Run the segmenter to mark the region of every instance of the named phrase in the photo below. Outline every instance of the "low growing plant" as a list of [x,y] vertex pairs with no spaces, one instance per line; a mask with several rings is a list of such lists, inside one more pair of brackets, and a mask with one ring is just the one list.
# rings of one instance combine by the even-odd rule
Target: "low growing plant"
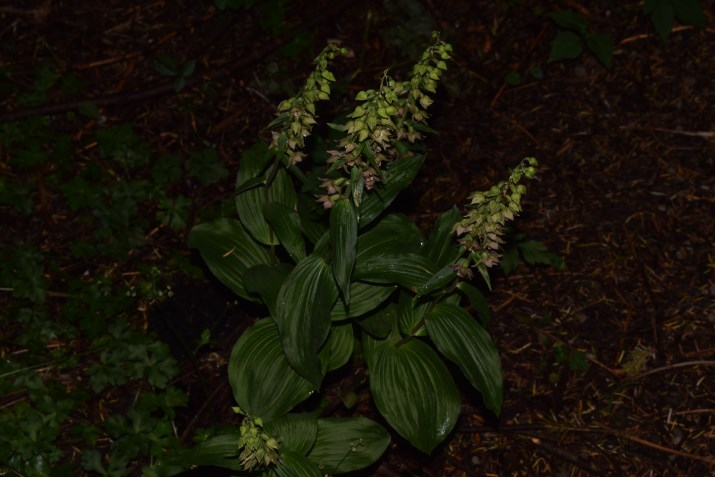
[[[297,96],[280,103],[278,117],[270,124],[271,144],[260,143],[244,153],[237,176],[236,205],[239,219],[223,218],[195,226],[189,236],[189,246],[198,249],[212,273],[240,297],[265,305],[268,313],[238,338],[230,358],[228,376],[242,421],[239,427],[225,430],[188,451],[170,456],[164,466],[172,471],[191,465],[213,465],[267,476],[340,474],[365,467],[378,460],[389,444],[391,434],[379,424],[364,417],[322,417],[319,403],[316,409],[303,402],[320,391],[326,374],[360,358],[366,363],[372,397],[386,422],[420,451],[429,454],[451,433],[460,412],[460,397],[446,361],[453,362],[480,393],[487,408],[498,415],[502,404],[502,375],[498,351],[482,325],[464,307],[465,298],[479,301],[479,290],[468,283],[475,271],[489,283],[488,269],[497,263],[506,223],[520,212],[520,199],[526,191],[521,179],[534,177],[536,160],[526,158],[506,179],[485,192],[473,192],[462,216],[455,206],[438,218],[427,238],[409,218],[389,211],[394,198],[411,183],[426,158],[412,147],[430,130],[426,123],[428,109],[452,47],[435,37],[404,82],[384,74],[378,89],[358,92],[357,105],[343,124],[328,124],[342,136],[324,155],[306,153],[306,140],[317,122],[316,102],[328,99],[335,76],[327,69],[330,60],[349,51],[331,44],[316,58],[316,67]],[[312,170],[305,174],[298,165],[309,164]]]

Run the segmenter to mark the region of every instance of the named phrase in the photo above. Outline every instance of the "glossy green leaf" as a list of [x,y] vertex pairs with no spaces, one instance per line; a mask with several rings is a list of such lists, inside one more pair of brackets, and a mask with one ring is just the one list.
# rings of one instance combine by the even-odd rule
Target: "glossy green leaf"
[[375,219],[384,210],[391,204],[398,194],[410,184],[416,175],[425,159],[424,155],[419,155],[396,161],[390,164],[389,168],[384,173],[380,185],[364,194],[359,213],[360,215],[359,224],[361,228],[367,225]]
[[357,210],[351,200],[340,200],[332,207],[330,215],[330,227],[329,231],[332,250],[332,267],[335,279],[345,304],[350,303],[350,280],[355,263],[358,225]]
[[302,232],[309,241],[314,244],[327,232],[328,228],[323,222],[323,209],[316,206],[314,199],[303,194],[298,196],[298,202],[297,211],[299,215]]
[[355,320],[354,320],[361,328],[374,337],[382,339],[386,338],[397,322],[397,305],[393,303],[365,315]]
[[279,477],[323,477],[324,475],[319,468],[304,456],[289,450],[281,450],[281,459],[274,469],[275,474]]
[[273,266],[265,265],[257,265],[247,270],[244,276],[245,280],[245,289],[250,293],[259,295],[264,303],[268,308],[271,316],[275,315],[278,294],[285,280],[292,270],[292,265],[281,263]]
[[453,304],[441,303],[436,305],[427,317],[427,332],[439,351],[457,365],[473,386],[481,392],[486,406],[498,416],[500,412],[503,398],[503,379],[500,359],[496,347],[486,331],[482,327],[469,313],[462,308]]
[[362,261],[357,261],[353,274],[354,279],[378,283],[396,283],[414,291],[426,282],[438,271],[435,265],[425,256],[412,253],[405,253],[401,254],[386,254]]
[[262,319],[249,328],[237,341],[232,351],[228,367],[229,380],[237,404],[249,415],[261,418],[267,422],[286,413],[312,393],[313,385],[294,371],[284,354],[278,329],[271,319]]
[[351,291],[350,294],[351,300],[347,308],[342,301],[337,301],[332,311],[330,316],[333,321],[343,320],[349,318],[357,318],[375,309],[381,304],[393,293],[396,288],[394,285],[377,285],[360,282],[353,282],[350,286]]
[[377,346],[370,370],[370,386],[377,407],[388,423],[414,446],[418,449],[428,454],[441,442],[445,439],[454,426],[460,411],[460,397],[448,369],[436,353],[427,345],[417,339],[412,339],[398,348],[393,344]]
[[583,48],[582,40],[580,36],[570,31],[559,31],[552,44],[549,60],[549,62],[558,61],[568,59],[574,59],[581,55]]
[[427,333],[422,322],[425,315],[432,305],[430,301],[416,299],[409,293],[402,291],[398,303],[398,323],[400,331],[404,336],[423,336]]
[[232,470],[243,470],[239,457],[238,443],[241,433],[237,430],[211,437],[190,449],[184,449],[168,453],[165,463],[167,465],[180,465],[185,467],[194,466],[215,466],[225,468]]
[[188,239],[189,247],[198,249],[207,265],[216,278],[240,296],[246,299],[256,301],[245,289],[244,273],[250,268],[257,265],[271,263],[269,250],[265,247],[256,243],[238,220],[230,219],[218,219],[211,222],[199,224],[192,229]]
[[280,443],[281,452],[286,449],[298,454],[305,455],[312,448],[316,440],[318,427],[317,418],[306,414],[287,414],[266,424],[264,429],[267,434],[278,439]]
[[296,263],[305,258],[306,254],[305,247],[299,215],[295,210],[283,204],[275,202],[270,202],[263,207],[264,215],[268,223],[272,226],[276,236],[291,257]]
[[492,320],[492,316],[486,298],[481,291],[472,285],[465,282],[458,282],[457,289],[465,295],[469,301],[470,306],[476,311],[484,325],[488,327]]
[[456,273],[450,263],[444,266],[433,275],[424,283],[416,289],[416,293],[417,297],[427,295],[452,284],[456,277]]
[[349,417],[347,418],[326,418],[318,420],[318,436],[313,448],[307,456],[309,460],[320,467],[325,473],[334,474],[352,472],[366,467],[377,461],[383,454],[390,442],[390,435],[383,427],[371,420],[363,417]]
[[456,237],[453,230],[456,223],[458,223],[462,218],[456,207],[454,207],[441,215],[436,222],[431,234],[424,246],[424,252],[431,261],[436,265],[440,267],[453,263],[459,254],[459,248]]
[[330,328],[330,312],[338,296],[338,291],[330,268],[321,257],[311,255],[300,262],[286,280],[279,294],[277,310],[274,318],[280,329],[285,355],[293,368],[302,376],[309,380],[317,388],[322,380],[323,375],[318,355],[318,351],[328,335]]
[[381,219],[358,237],[357,242],[357,252],[356,261],[360,262],[368,259],[391,253],[404,253],[408,252],[417,253],[422,246],[423,237],[414,222],[404,215],[390,214]]
[[[278,240],[264,216],[263,207],[266,203],[276,202],[284,205],[293,210],[296,204],[296,195],[291,179],[281,165],[276,171],[265,171],[272,154],[263,143],[245,152],[240,163],[236,186],[237,190],[244,190],[236,195],[236,205],[240,220],[255,239],[263,244],[272,245],[278,244]],[[264,183],[271,179],[267,192],[265,185],[253,187],[245,190],[245,184],[254,182],[256,178],[264,176]],[[272,172],[276,173],[271,177]]]
[[349,322],[341,325],[333,325],[325,347],[329,350],[328,371],[340,368],[348,362],[353,352],[354,342],[353,324]]

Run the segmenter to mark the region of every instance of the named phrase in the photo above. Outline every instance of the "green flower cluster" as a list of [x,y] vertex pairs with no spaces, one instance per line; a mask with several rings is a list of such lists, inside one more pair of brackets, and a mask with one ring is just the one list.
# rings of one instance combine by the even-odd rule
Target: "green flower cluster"
[[330,92],[330,83],[335,82],[335,76],[327,69],[328,62],[338,55],[350,56],[350,51],[346,48],[341,48],[334,44],[330,44],[322,51],[314,61],[317,65],[315,69],[309,76],[300,92],[295,96],[281,102],[278,107],[278,117],[268,125],[269,129],[280,125],[280,129],[272,131],[272,141],[271,148],[278,152],[280,159],[289,166],[302,161],[306,155],[301,151],[305,144],[305,138],[310,135],[311,130],[316,121],[315,103],[319,100],[328,100]]
[[[279,447],[278,441],[263,431],[263,423],[261,419],[257,417],[246,416],[240,427],[240,437],[238,443],[238,447],[241,452],[239,458],[244,469],[250,471],[259,466],[268,466],[278,463],[279,459],[278,451]],[[240,408],[234,408],[234,411],[240,414],[244,414]]]
[[384,74],[379,90],[366,90],[359,92],[355,99],[361,102],[348,117],[350,118],[344,126],[332,126],[346,132],[345,137],[339,141],[335,150],[329,151],[330,172],[342,169],[344,176],[337,179],[325,179],[321,185],[328,192],[317,199],[326,208],[332,207],[335,202],[351,193],[358,207],[363,189],[369,190],[373,188],[380,177],[383,164],[399,157],[398,149],[393,146],[399,140],[413,142],[421,138],[421,131],[430,131],[425,122],[428,116],[426,110],[433,102],[427,93],[435,93],[437,82],[447,67],[445,61],[450,58],[451,45],[443,42],[435,35],[435,43],[424,52],[422,58],[414,67],[409,81],[399,82]]
[[511,221],[521,210],[520,200],[527,188],[519,183],[522,178],[532,179],[535,175],[538,164],[535,158],[525,158],[511,173],[508,180],[500,182],[485,192],[475,192],[470,195],[470,202],[467,213],[462,220],[455,225],[454,230],[464,251],[468,253],[467,257],[459,259],[453,266],[458,276],[472,278],[471,267],[476,268],[489,285],[488,268],[498,263],[500,256],[499,251],[503,238],[506,221]]

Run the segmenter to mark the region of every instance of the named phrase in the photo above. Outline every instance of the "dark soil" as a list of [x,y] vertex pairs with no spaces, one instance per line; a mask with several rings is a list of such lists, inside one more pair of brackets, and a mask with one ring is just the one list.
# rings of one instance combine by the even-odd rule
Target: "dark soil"
[[[539,6],[506,7],[509,2],[429,1],[422,3],[433,25],[454,46],[455,56],[432,111],[431,126],[440,133],[428,140],[428,161],[403,204],[424,227],[453,204],[461,205],[471,191],[490,187],[524,156],[539,158],[539,180],[530,185],[518,226],[527,238],[540,241],[565,260],[565,269],[523,266],[510,276],[495,274],[489,300],[495,318],[490,331],[501,351],[507,397],[498,420],[482,407],[479,396],[465,391],[463,412],[453,436],[430,457],[421,456],[397,437],[383,460],[361,475],[490,476],[704,476],[715,473],[715,83],[715,30],[678,27],[664,45],[636,2],[537,2]],[[108,124],[132,121],[158,152],[196,150],[203,143],[216,147],[231,170],[273,116],[273,108],[310,71],[309,61],[329,39],[340,39],[357,57],[337,64],[338,77],[357,73],[347,93],[374,86],[387,66],[399,76],[428,40],[418,35],[421,16],[390,12],[382,2],[287,1],[285,19],[292,25],[279,33],[264,29],[260,7],[230,15],[218,13],[211,2],[108,2],[46,0],[0,5],[0,41],[7,46],[2,62],[31,81],[35,65],[52,55],[87,84],[86,96],[99,106]],[[187,445],[195,428],[233,420],[231,391],[225,380],[225,365],[237,335],[260,311],[240,305],[227,306],[228,295],[213,283],[182,283],[180,296],[154,314],[170,313],[176,324],[200,330],[217,315],[228,317],[218,325],[226,337],[196,363],[185,361],[180,382],[193,399],[176,424]],[[609,71],[587,52],[573,61],[547,62],[556,26],[539,12],[575,8],[614,41],[614,67]],[[156,51],[197,60],[196,72],[179,94],[150,67]],[[48,98],[47,105],[27,111],[6,102],[0,121],[31,115],[64,113],[78,105]],[[74,236],[60,223],[37,223],[27,236],[46,236],[41,227],[49,227],[58,249]],[[196,209],[232,195],[232,179],[215,190],[201,192]],[[164,228],[152,237],[153,247],[184,247],[185,239]],[[300,32],[307,32],[308,50],[293,59],[279,52]],[[524,79],[520,85],[507,87],[504,76],[516,70]],[[711,26],[713,22],[713,3],[702,1]],[[540,68],[544,78],[529,76],[534,67]],[[365,401],[357,410],[375,413]]]

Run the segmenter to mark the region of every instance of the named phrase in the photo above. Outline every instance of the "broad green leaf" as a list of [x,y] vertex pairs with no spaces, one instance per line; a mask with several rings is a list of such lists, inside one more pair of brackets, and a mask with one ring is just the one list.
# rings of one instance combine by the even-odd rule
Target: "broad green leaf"
[[207,265],[216,278],[240,296],[246,299],[256,301],[245,289],[244,274],[251,267],[262,264],[271,264],[269,250],[265,247],[256,243],[238,220],[232,219],[218,219],[211,222],[203,223],[196,226],[191,230],[188,240],[189,247],[198,249]]
[[393,285],[377,285],[360,282],[353,282],[350,286],[350,294],[351,300],[347,308],[341,300],[337,301],[330,315],[332,321],[337,321],[349,318],[356,318],[375,309],[387,299],[394,291],[396,287]]
[[423,296],[445,287],[453,282],[456,277],[456,273],[451,264],[445,265],[433,275],[423,284],[417,288],[416,293],[417,297]]
[[355,321],[361,328],[374,337],[382,339],[386,338],[397,322],[397,304],[390,304],[355,320]]
[[429,301],[415,299],[412,295],[402,290],[399,298],[398,307],[398,323],[400,331],[404,336],[423,336],[427,333],[421,323],[426,313],[433,304]]
[[[272,231],[264,216],[263,207],[266,203],[276,202],[284,205],[293,210],[296,204],[296,194],[291,180],[287,173],[280,165],[278,170],[265,170],[272,154],[265,144],[260,143],[244,153],[240,163],[236,186],[237,190],[244,190],[244,191],[236,195],[236,205],[241,222],[256,240],[267,245],[278,245],[278,240]],[[256,178],[264,176],[264,184],[271,179],[267,192],[265,184],[245,190],[243,186],[248,183],[252,185]],[[272,172],[276,173],[271,177]]]
[[352,472],[366,467],[377,461],[383,454],[390,442],[390,435],[382,426],[364,417],[350,417],[346,418],[326,418],[318,420],[318,435],[314,446],[306,457],[326,473],[333,474]]
[[304,456],[313,446],[317,437],[318,423],[317,418],[306,414],[287,414],[277,419],[272,421],[265,425],[264,429],[267,434],[278,439],[280,443],[281,452],[285,449]]
[[503,380],[499,355],[496,347],[486,331],[482,327],[471,315],[462,308],[456,305],[444,303],[436,305],[427,318],[427,332],[439,351],[449,359],[457,364],[472,385],[482,393],[486,406],[498,416],[500,412],[503,398]]
[[588,26],[588,21],[584,16],[577,12],[565,10],[566,11],[561,11],[553,12],[547,15],[560,27],[569,30],[573,30],[577,32],[582,36],[586,34]]
[[429,455],[435,447],[446,438],[456,423],[460,410],[460,397],[448,369],[436,353],[427,345],[417,339],[412,339],[397,348],[394,344],[377,345],[370,369],[370,386],[377,407],[388,423],[414,446]]
[[414,222],[404,215],[390,214],[381,219],[358,237],[356,262],[359,262],[389,253],[401,253],[410,252],[417,253],[422,246],[422,235]]
[[699,28],[705,28],[707,25],[707,19],[701,6],[698,0],[678,0],[673,2],[675,15],[681,23],[686,24],[693,25]]
[[570,31],[559,31],[552,44],[549,60],[549,62],[558,61],[566,59],[574,59],[581,55],[583,48],[582,40],[580,36]]
[[483,324],[488,327],[492,320],[492,316],[486,299],[482,292],[472,285],[465,282],[458,282],[457,289],[463,293],[467,298],[471,307],[475,310],[480,317]]
[[587,47],[606,68],[611,69],[613,65],[613,46],[609,36],[601,32],[594,32],[585,38],[586,44]]
[[328,338],[324,346],[327,356],[327,370],[330,371],[339,368],[347,363],[353,351],[354,337],[352,323],[348,323],[339,325],[333,325]]
[[459,254],[459,247],[457,243],[456,237],[453,231],[454,225],[462,219],[456,207],[454,207],[441,215],[438,219],[427,242],[425,243],[424,252],[430,260],[440,267],[453,263]]
[[283,262],[273,266],[265,265],[257,265],[247,270],[244,276],[245,280],[245,285],[247,292],[259,295],[264,303],[268,308],[271,316],[275,315],[278,294],[282,285],[289,274],[292,270],[292,266]]
[[425,159],[424,155],[419,155],[396,161],[390,164],[389,168],[385,171],[382,178],[383,180],[378,186],[364,194],[359,213],[360,214],[359,225],[361,228],[367,225],[375,219],[384,210],[390,205],[397,195],[411,183]]
[[236,430],[212,437],[200,443],[196,446],[190,449],[184,449],[168,453],[165,464],[169,465],[194,466],[215,466],[235,470],[243,470],[239,457],[238,443],[240,436],[240,432],[237,428]]
[[275,234],[280,242],[296,263],[306,257],[305,244],[302,233],[300,218],[296,211],[283,204],[275,202],[271,202],[264,206],[264,215],[269,224],[273,227]]
[[328,229],[322,222],[322,208],[318,209],[312,198],[307,198],[305,194],[298,195],[297,211],[299,215],[302,232],[308,239],[311,243],[315,244],[326,233]]
[[259,417],[267,422],[286,413],[312,393],[313,385],[294,371],[284,354],[278,329],[271,319],[262,319],[249,328],[236,342],[231,355],[228,368],[229,379],[236,402],[250,416]]
[[278,477],[323,477],[323,472],[314,464],[304,456],[289,450],[281,451],[281,459],[274,469],[275,473]]
[[353,279],[379,283],[396,283],[414,291],[430,279],[438,270],[427,257],[412,253],[404,253],[402,254],[386,254],[362,261],[357,261],[353,274]]
[[340,200],[333,206],[330,216],[330,228],[329,232],[332,249],[332,267],[335,279],[345,304],[350,303],[350,280],[355,263],[358,225],[357,210],[351,200]]
[[292,367],[302,376],[309,380],[317,388],[322,380],[323,375],[318,357],[318,351],[328,335],[330,328],[330,312],[338,296],[338,291],[330,268],[321,257],[311,255],[300,262],[286,280],[279,293],[277,311],[274,318],[280,330],[285,354]]

